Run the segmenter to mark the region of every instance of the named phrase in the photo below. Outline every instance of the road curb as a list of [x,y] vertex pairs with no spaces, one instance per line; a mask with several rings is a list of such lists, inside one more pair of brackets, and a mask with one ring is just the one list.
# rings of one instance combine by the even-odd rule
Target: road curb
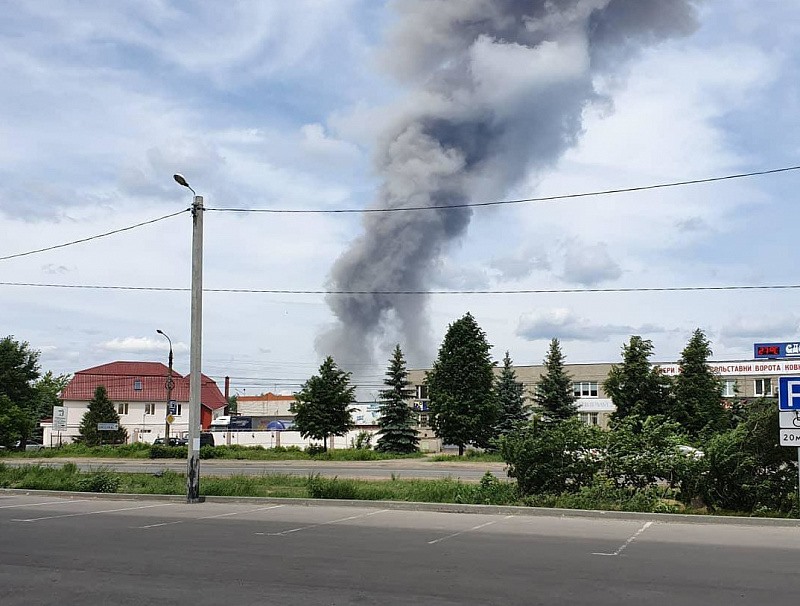
[[[532,507],[393,501],[378,501],[259,497],[205,496],[205,503],[230,503],[275,504],[315,507],[350,507],[447,513],[524,516],[529,517],[584,518],[597,519],[706,525],[727,525],[800,528],[800,520],[777,518],[650,513]],[[0,494],[29,495],[44,495],[56,497],[107,500],[142,500],[186,503],[186,498],[181,495],[111,493],[98,493],[21,489],[0,489]]]

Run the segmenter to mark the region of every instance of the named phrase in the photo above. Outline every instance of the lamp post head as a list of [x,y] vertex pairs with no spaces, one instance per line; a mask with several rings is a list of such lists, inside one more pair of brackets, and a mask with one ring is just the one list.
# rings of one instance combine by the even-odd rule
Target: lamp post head
[[174,180],[180,185],[190,189],[192,193],[196,195],[196,193],[182,174],[178,173],[173,175]]

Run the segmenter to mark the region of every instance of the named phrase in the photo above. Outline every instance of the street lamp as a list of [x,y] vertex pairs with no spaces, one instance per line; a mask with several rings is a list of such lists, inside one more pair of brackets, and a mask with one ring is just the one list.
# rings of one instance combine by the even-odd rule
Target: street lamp
[[170,407],[172,400],[172,391],[174,386],[173,375],[173,352],[172,343],[170,337],[160,329],[155,330],[169,341],[168,371],[168,377],[166,382],[167,400],[165,412],[165,427],[164,442],[165,446],[169,446],[170,427],[170,423],[169,419],[170,415]]
[[190,363],[190,382],[188,428],[187,477],[187,503],[196,503],[204,501],[199,495],[199,468],[201,387],[202,299],[203,241],[203,216],[204,212],[203,197],[197,195],[183,175],[176,174],[172,177],[180,185],[189,189],[194,195],[191,209],[193,218],[192,249],[191,310]]

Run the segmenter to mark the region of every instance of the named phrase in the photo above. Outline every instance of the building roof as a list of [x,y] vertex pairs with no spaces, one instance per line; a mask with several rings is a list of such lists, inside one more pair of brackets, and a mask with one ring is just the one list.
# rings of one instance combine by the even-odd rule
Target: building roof
[[294,395],[279,395],[268,392],[264,394],[253,396],[237,396],[237,402],[251,402],[274,401],[293,401],[296,399]]
[[[166,384],[168,373],[168,367],[159,362],[139,362],[117,361],[76,372],[61,394],[62,400],[77,401],[88,401],[92,399],[96,386],[105,385],[110,401],[145,401],[150,402],[166,400],[167,393]],[[212,411],[226,406],[226,402],[215,381],[201,373],[201,404]],[[172,399],[181,402],[189,402],[189,378],[173,370],[174,387],[172,393]]]

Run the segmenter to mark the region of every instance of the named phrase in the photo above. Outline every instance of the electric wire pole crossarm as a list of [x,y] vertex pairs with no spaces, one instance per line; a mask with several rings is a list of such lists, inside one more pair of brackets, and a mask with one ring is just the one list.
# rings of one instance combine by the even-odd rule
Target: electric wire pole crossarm
[[192,245],[191,313],[190,360],[190,382],[188,428],[187,477],[187,503],[196,503],[204,501],[199,494],[199,472],[201,384],[202,318],[202,281],[203,259],[203,197],[196,194],[182,174],[176,174],[172,177],[179,184],[190,189],[194,195],[191,209],[193,220]]

